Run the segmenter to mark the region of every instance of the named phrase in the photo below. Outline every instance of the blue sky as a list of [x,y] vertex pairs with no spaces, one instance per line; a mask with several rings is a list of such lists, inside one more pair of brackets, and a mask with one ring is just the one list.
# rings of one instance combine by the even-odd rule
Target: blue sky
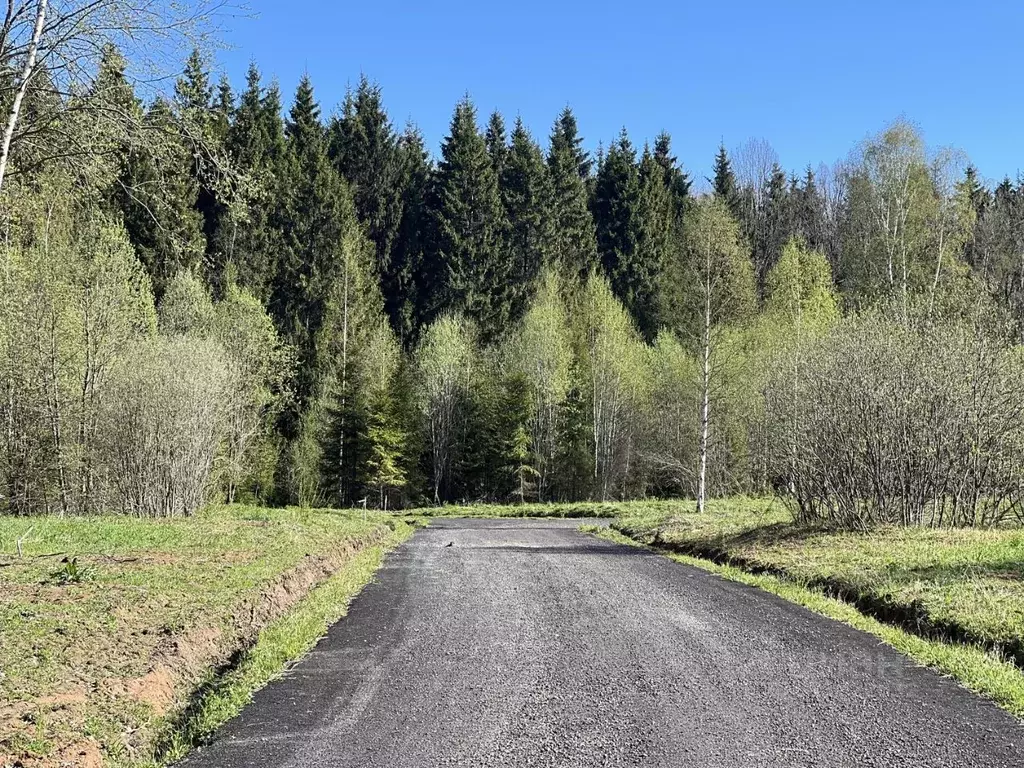
[[556,114],[567,104],[573,106],[589,149],[614,138],[624,125],[638,146],[664,128],[672,134],[676,153],[693,177],[707,176],[720,139],[731,149],[754,137],[770,141],[788,171],[843,158],[857,142],[902,114],[920,126],[929,146],[955,146],[965,150],[985,178],[995,179],[1024,170],[1024,78],[1019,59],[1024,32],[1024,1],[817,0],[595,2],[520,0],[516,2],[291,2],[248,0],[255,17],[226,20],[229,49],[218,53],[218,64],[239,87],[250,60],[256,60],[266,78],[277,77],[288,102],[303,71],[309,71],[325,114],[332,112],[361,72],[380,83],[390,115],[399,127],[409,118],[419,125],[435,155],[445,134],[455,101],[468,91],[484,119],[496,107],[510,124],[518,114],[543,145]]

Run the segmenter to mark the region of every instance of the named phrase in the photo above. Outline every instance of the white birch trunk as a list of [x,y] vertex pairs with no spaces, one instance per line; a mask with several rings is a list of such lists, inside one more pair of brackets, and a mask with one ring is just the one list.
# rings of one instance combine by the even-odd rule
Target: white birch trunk
[[20,77],[18,88],[11,106],[0,149],[0,190],[2,190],[8,164],[11,146],[22,104],[30,80],[34,72],[39,43],[44,26],[47,12],[48,0],[39,0],[32,38],[27,51],[25,64]]
[[711,321],[711,245],[709,233],[706,255],[705,274],[705,303],[702,365],[702,396],[701,427],[699,449],[699,464],[697,498],[697,510],[699,514],[705,512],[706,494],[706,482],[709,424]]

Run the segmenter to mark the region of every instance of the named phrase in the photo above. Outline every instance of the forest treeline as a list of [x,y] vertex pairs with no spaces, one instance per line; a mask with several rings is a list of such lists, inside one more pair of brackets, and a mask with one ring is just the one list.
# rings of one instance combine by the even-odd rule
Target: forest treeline
[[928,149],[913,125],[898,119],[831,168],[788,174],[763,142],[718,151],[708,193],[697,194],[666,133],[638,146],[624,131],[594,155],[587,153],[571,108],[556,116],[542,146],[518,118],[509,126],[497,111],[483,121],[468,96],[458,103],[436,160],[415,127],[393,125],[378,86],[363,77],[332,116],[325,116],[306,76],[289,101],[252,66],[241,92],[214,80],[198,50],[188,59],[171,95],[142,99],[123,53],[106,43],[77,89],[43,57],[26,80],[18,75],[28,50],[0,37],[0,105],[13,119],[2,185],[0,352],[2,439],[0,506],[9,513],[188,515],[213,500],[292,504],[397,506],[468,499],[559,500],[772,493],[787,494],[802,517],[859,526],[875,523],[989,524],[1022,516],[1024,385],[1020,341],[1024,307],[1024,181],[1007,179],[990,189],[958,152]]

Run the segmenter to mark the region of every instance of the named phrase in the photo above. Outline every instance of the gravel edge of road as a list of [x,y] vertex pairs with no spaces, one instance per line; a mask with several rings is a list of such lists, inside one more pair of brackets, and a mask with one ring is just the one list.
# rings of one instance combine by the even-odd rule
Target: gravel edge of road
[[1024,674],[1012,663],[1000,660],[984,649],[973,645],[944,642],[919,636],[865,614],[850,603],[775,575],[752,573],[735,566],[719,564],[709,560],[651,546],[604,526],[582,525],[577,530],[601,539],[649,550],[675,562],[695,567],[729,580],[757,588],[799,605],[815,613],[843,623],[874,636],[898,652],[918,663],[954,680],[968,690],[990,700],[1008,712],[1024,725]]

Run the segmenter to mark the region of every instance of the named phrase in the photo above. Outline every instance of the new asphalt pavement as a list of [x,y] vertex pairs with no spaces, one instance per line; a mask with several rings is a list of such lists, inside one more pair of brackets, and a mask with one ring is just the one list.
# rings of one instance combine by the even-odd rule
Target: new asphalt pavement
[[1024,767],[1024,729],[1014,718],[942,676],[920,667],[869,636],[772,596],[636,548],[613,544],[576,532],[577,521],[440,519],[399,547],[316,648],[280,679],[259,692],[250,706],[182,764],[188,768],[408,768],[446,766],[856,767]]

